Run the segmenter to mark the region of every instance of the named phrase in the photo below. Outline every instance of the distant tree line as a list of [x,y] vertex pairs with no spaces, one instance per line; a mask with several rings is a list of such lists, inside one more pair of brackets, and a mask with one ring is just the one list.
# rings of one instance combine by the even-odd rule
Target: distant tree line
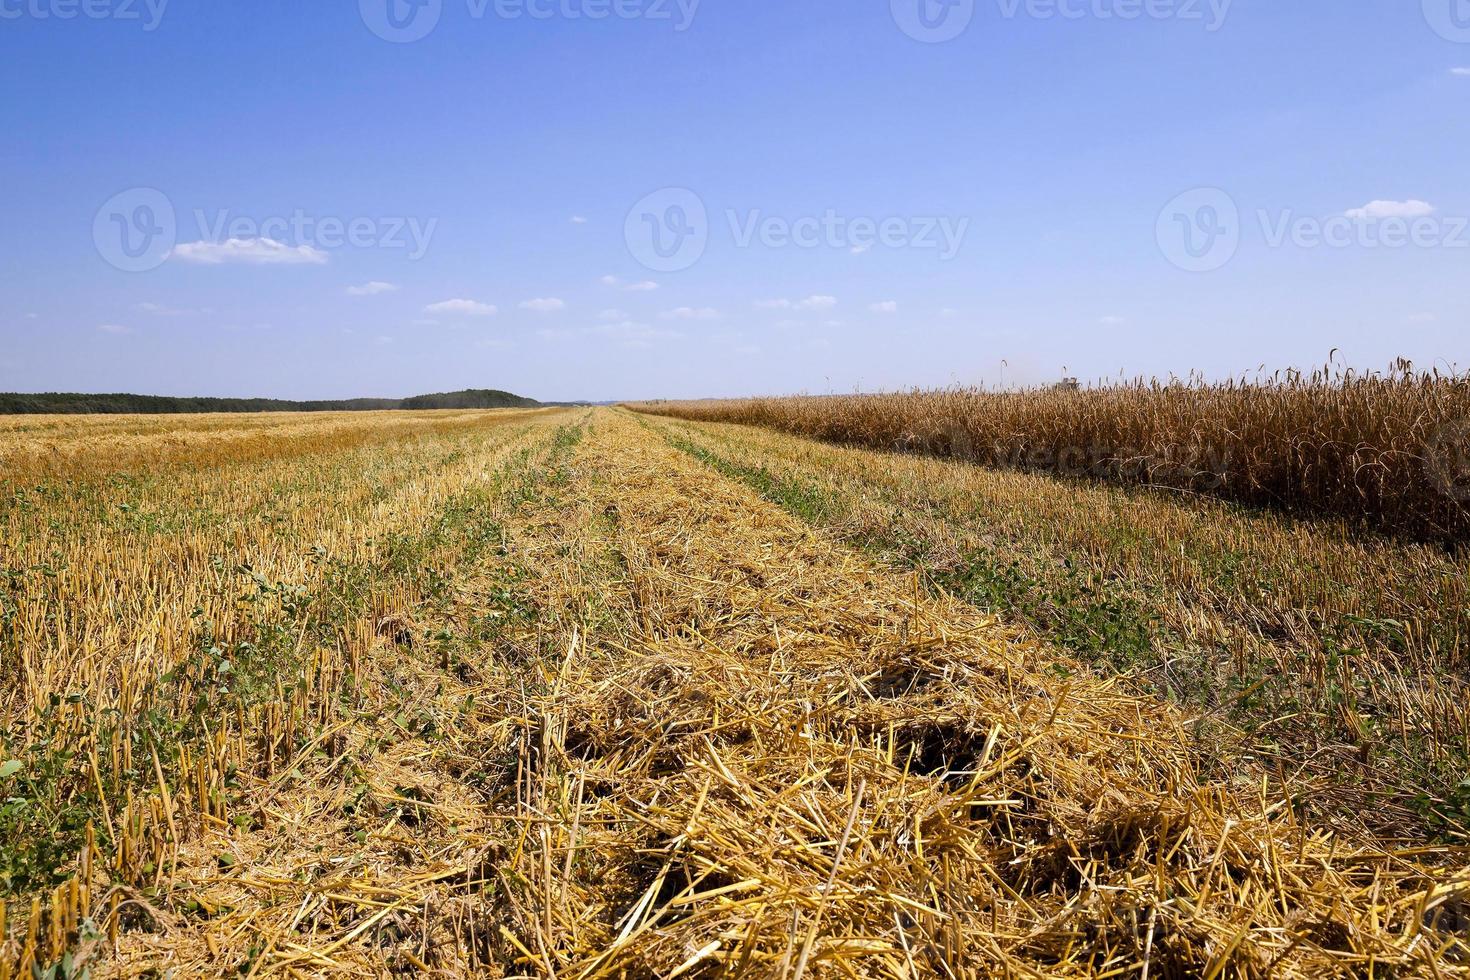
[[524,408],[539,407],[540,402],[498,390],[465,390],[455,392],[425,395],[402,399],[365,399],[296,401],[248,398],[175,397],[128,394],[39,393],[35,394],[0,393],[0,415],[31,414],[167,414],[200,413],[309,412],[345,411]]

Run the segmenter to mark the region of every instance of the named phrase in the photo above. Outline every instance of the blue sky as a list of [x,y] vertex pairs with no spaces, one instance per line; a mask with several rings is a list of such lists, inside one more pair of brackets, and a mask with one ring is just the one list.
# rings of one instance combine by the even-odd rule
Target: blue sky
[[0,201],[0,388],[334,398],[498,386],[545,399],[667,397],[1053,381],[1066,372],[1088,378],[1321,364],[1336,347],[1351,364],[1470,363],[1470,185],[1470,1],[1410,0],[934,0],[433,0],[423,9],[389,1],[0,0]]

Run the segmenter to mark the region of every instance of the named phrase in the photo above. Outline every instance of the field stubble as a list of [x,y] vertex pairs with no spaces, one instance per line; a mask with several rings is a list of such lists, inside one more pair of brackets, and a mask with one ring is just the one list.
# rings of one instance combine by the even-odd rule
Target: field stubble
[[1430,827],[1465,840],[1470,829],[1470,691],[1470,558],[1459,551],[1362,535],[1332,523],[1296,521],[1212,501],[839,446],[736,424],[651,421],[666,439],[817,526],[901,567],[919,569],[927,582],[1014,621],[1063,654],[1056,667],[1119,673],[1202,714],[1202,730],[1228,766],[1244,752],[1293,772],[1303,799],[1323,813],[1370,814],[1384,833],[1415,837]]
[[[615,411],[467,417],[443,430],[354,435],[282,456],[236,446],[243,461],[204,468],[189,460],[134,475],[96,465],[12,483],[0,521],[11,558],[3,670],[7,795],[27,805],[3,813],[4,853],[33,859],[8,873],[9,910],[0,973],[61,965],[105,975],[441,973],[570,976],[1266,975],[1467,974],[1465,852],[1314,830],[1289,795],[1253,766],[1207,775],[1183,714],[1108,677],[1056,675],[1056,653],[958,600],[881,569]],[[61,817],[72,852],[28,849],[36,828]]]

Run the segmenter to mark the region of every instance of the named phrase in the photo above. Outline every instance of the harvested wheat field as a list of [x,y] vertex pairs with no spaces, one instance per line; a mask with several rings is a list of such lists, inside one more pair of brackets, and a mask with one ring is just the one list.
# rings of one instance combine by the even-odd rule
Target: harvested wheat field
[[1258,741],[1230,764],[1200,706],[1057,643],[1024,617],[986,613],[983,603],[797,512],[712,453],[714,430],[646,420],[618,408],[213,420],[35,420],[1,427],[0,690],[4,920],[0,978],[50,976],[990,977],[1470,977],[1470,880],[1465,843],[1452,824],[1376,819],[1302,795],[1335,792],[1309,768],[1272,761]]

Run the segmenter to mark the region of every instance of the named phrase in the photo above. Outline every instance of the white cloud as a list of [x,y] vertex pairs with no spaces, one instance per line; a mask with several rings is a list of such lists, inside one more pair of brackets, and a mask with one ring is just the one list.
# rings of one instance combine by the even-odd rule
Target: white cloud
[[214,313],[212,309],[206,308],[199,309],[173,308],[151,302],[144,302],[135,305],[134,309],[139,312],[159,316],[189,316]]
[[1360,208],[1351,209],[1345,213],[1347,217],[1356,220],[1426,217],[1433,214],[1436,210],[1431,204],[1417,199],[1411,199],[1406,201],[1397,201],[1375,200]]
[[101,324],[97,329],[102,332],[113,335],[122,335],[129,334],[133,332],[131,328],[123,325],[113,324]]
[[1124,317],[1113,315],[1100,317],[1099,324],[1106,326],[1119,326],[1127,322]]
[[898,303],[895,301],[885,301],[872,304],[869,308],[872,312],[883,314],[890,314],[898,312]]
[[1463,77],[1470,77],[1470,67],[1459,67],[1451,69],[1451,75]]
[[647,280],[643,281],[626,283],[616,276],[606,275],[599,280],[603,285],[631,292],[646,292],[658,290],[659,286],[657,282]]
[[328,263],[328,254],[310,245],[290,246],[268,238],[256,238],[244,239],[232,238],[222,243],[203,241],[178,245],[173,250],[172,257],[194,264],[216,265],[225,264],[282,265],[319,265]]
[[694,308],[685,306],[663,312],[659,315],[664,319],[691,320],[712,320],[718,318],[719,312],[712,308]]
[[871,250],[872,246],[869,244],[860,244],[858,245],[854,245],[850,250],[850,254],[857,255],[864,254]]
[[802,300],[794,301],[787,299],[760,301],[756,303],[757,308],[768,309],[808,311],[815,311],[830,310],[839,303],[835,297],[823,295],[814,295]]
[[35,313],[27,313],[24,318],[30,320],[39,319],[39,314]]
[[401,288],[395,284],[379,281],[371,281],[359,286],[351,286],[346,289],[347,294],[351,296],[370,296],[397,291]]
[[630,314],[618,309],[603,309],[598,315],[598,319],[605,321],[621,321],[631,319]]
[[451,299],[428,305],[424,308],[425,312],[435,314],[444,314],[468,316],[494,316],[498,311],[498,307],[477,301],[466,299]]
[[592,328],[591,333],[609,339],[623,346],[635,348],[649,348],[657,341],[679,339],[684,335],[676,331],[631,321],[602,324]]
[[540,313],[549,313],[563,311],[566,307],[565,302],[558,298],[537,298],[524,301],[519,304],[519,309]]
[[569,220],[574,224],[581,225],[585,224],[589,221],[585,216],[575,215]]
[[535,331],[536,335],[546,341],[559,343],[600,338],[629,348],[647,348],[662,340],[680,339],[684,335],[672,329],[656,327],[629,319],[625,319],[614,322],[607,322],[588,327],[572,329],[563,327],[552,327],[540,328]]

